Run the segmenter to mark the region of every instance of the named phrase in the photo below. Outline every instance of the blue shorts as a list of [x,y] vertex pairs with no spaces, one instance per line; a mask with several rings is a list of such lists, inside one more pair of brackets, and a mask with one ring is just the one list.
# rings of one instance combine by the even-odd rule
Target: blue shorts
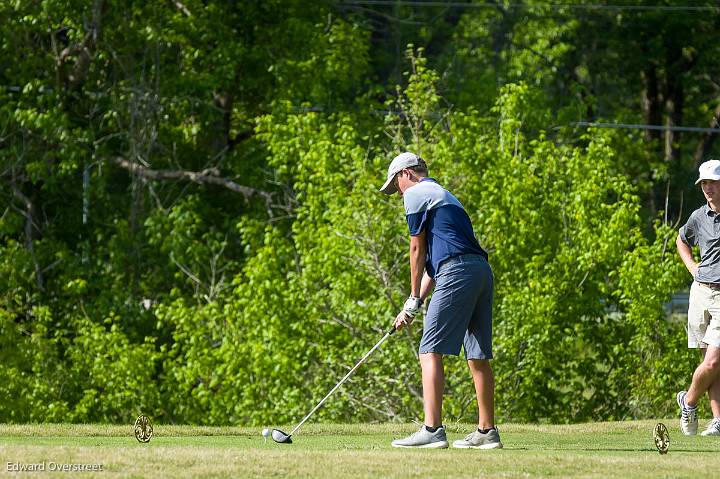
[[441,264],[435,278],[436,283],[432,297],[427,309],[419,350],[419,354],[430,353],[439,353],[445,355],[459,355],[462,344],[467,359],[492,359],[492,315],[493,277],[491,267],[481,255],[464,255],[448,259]]

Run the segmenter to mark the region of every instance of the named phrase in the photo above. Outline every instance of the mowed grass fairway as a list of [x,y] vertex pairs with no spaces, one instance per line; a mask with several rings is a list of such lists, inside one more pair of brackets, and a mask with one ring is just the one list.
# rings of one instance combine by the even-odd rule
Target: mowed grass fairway
[[[677,419],[662,420],[670,432],[670,452],[661,456],[655,448],[651,433],[657,421],[636,421],[571,425],[500,425],[505,448],[501,450],[404,450],[390,448],[390,440],[416,431],[415,424],[369,424],[347,425],[307,424],[295,435],[293,444],[277,444],[260,436],[261,428],[220,428],[154,425],[155,434],[150,443],[139,444],[133,436],[133,426],[81,425],[0,425],[0,476],[31,477],[271,477],[365,478],[444,477],[626,477],[639,478],[714,477],[720,470],[720,437],[685,437],[680,434]],[[58,464],[102,464],[103,472],[89,473],[48,472],[50,462]],[[9,472],[9,465],[26,465],[46,463],[46,472]],[[448,425],[448,441],[462,438],[472,425]],[[280,428],[288,432],[293,428],[285,425]]]

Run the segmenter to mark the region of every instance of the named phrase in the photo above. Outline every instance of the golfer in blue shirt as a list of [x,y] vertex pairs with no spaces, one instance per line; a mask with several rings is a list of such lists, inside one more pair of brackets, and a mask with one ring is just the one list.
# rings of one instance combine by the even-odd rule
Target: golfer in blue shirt
[[474,384],[479,412],[477,429],[461,440],[454,441],[453,448],[489,449],[502,448],[499,433],[494,422],[494,378],[490,363],[492,356],[492,311],[493,277],[487,254],[480,246],[475,237],[469,216],[460,202],[434,179],[429,177],[426,162],[414,153],[406,152],[394,157],[388,169],[386,181],[380,191],[389,195],[398,192],[403,198],[410,236],[410,295],[395,320],[395,328],[400,329],[410,324],[419,312],[424,301],[434,288],[433,294],[427,308],[419,351],[422,376],[425,424],[409,437],[393,441],[392,447],[415,448],[448,448],[448,443],[441,416],[444,387],[443,355],[458,355],[463,346]]

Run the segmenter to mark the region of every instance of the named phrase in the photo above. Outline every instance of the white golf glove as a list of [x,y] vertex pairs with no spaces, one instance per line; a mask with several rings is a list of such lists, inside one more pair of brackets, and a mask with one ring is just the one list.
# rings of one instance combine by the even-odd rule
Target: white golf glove
[[422,301],[420,297],[415,297],[411,295],[406,301],[403,308],[403,311],[408,317],[413,318],[419,313],[421,312]]

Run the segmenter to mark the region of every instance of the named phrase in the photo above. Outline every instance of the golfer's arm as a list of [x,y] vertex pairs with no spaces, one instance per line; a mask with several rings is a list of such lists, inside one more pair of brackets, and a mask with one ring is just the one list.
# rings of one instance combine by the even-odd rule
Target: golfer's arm
[[424,302],[427,297],[435,286],[435,282],[428,274],[426,270],[422,278],[420,290],[420,297]]
[[419,235],[410,237],[410,259],[411,281],[411,295],[417,297],[421,297],[421,287],[425,271],[427,246],[426,241],[426,232],[423,230]]
[[691,247],[681,240],[679,233],[676,240],[676,246],[680,257],[683,262],[690,273],[693,277],[697,274],[698,263],[694,259]]

